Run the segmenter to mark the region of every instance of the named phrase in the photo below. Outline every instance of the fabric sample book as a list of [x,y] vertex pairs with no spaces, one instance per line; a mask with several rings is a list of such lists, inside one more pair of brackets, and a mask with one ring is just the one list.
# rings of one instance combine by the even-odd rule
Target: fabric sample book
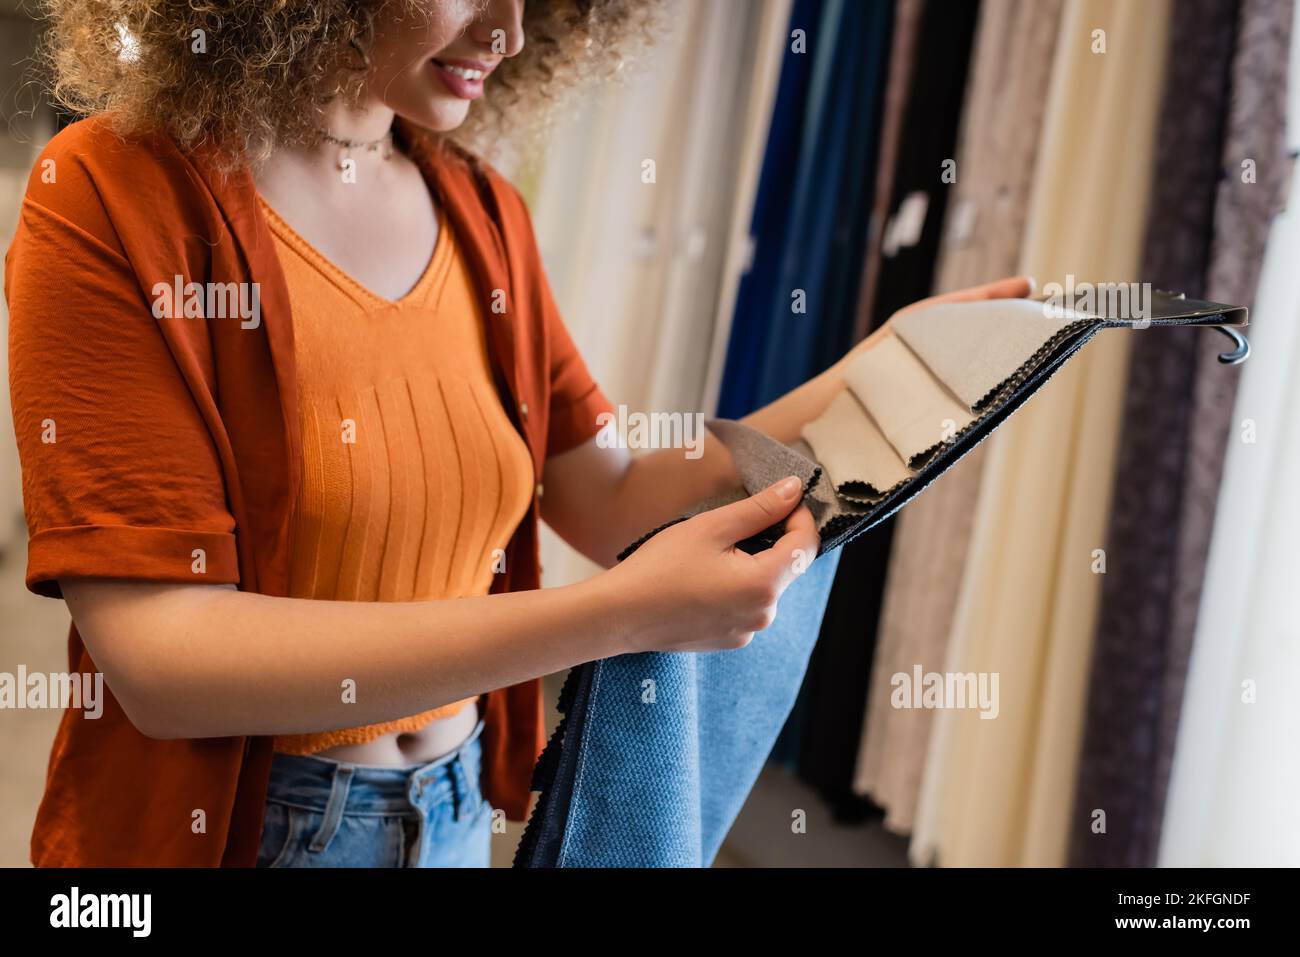
[[[851,471],[846,499],[820,461],[847,451],[821,417],[806,427],[804,437],[788,446],[737,421],[710,420],[707,427],[729,449],[744,486],[705,502],[643,536],[619,554],[621,561],[665,527],[758,491],[785,475],[798,475],[821,538],[818,555],[783,595],[774,624],[741,650],[708,654],[644,653],[590,662],[571,670],[560,698],[562,720],[537,765],[533,784],[541,794],[516,855],[515,866],[708,866],[755,781],[797,693],[818,630],[838,559],[833,550],[893,514],[1005,420],[1103,327],[1129,327],[1130,321],[1099,313],[1063,313],[1031,300],[999,300],[914,310],[895,319],[893,335],[874,342],[845,370],[846,391],[856,405],[846,410],[842,399],[824,415],[849,417],[847,436],[873,435],[868,443],[881,460],[893,455],[906,477],[893,485],[883,471]],[[1244,326],[1245,309],[1157,294],[1148,320],[1151,325]],[[908,355],[894,395],[881,396],[867,383],[862,369],[878,368],[882,345],[886,356]],[[782,532],[783,521],[736,545],[750,554],[771,547]],[[970,363],[945,367],[952,343],[955,339]],[[950,416],[960,410],[968,421],[961,427]],[[917,413],[908,396],[930,411]]]
[[[822,538],[821,553],[840,546],[888,518],[994,431],[1103,328],[1210,326],[1227,334],[1235,348],[1220,355],[1223,362],[1240,362],[1248,353],[1248,344],[1235,329],[1247,323],[1247,309],[1155,292],[1138,319],[1123,318],[1102,308],[1064,308],[1039,300],[1014,299],[932,305],[896,316],[888,333],[863,351],[844,371],[845,389],[821,416],[804,426],[801,439],[789,448],[729,420],[712,420],[708,426],[735,453],[743,429],[745,443],[766,442],[777,448],[766,454],[786,460],[793,451],[809,459],[812,472],[805,498]],[[748,550],[767,548],[781,536],[779,523],[741,544]],[[621,554],[623,558],[664,526],[648,533]],[[756,489],[745,472],[745,460],[737,458],[748,488]],[[858,437],[852,447],[837,432]]]

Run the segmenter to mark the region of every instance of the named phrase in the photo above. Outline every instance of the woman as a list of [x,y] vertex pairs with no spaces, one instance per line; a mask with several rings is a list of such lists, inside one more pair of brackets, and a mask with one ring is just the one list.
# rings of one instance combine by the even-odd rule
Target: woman
[[[559,74],[584,75],[638,24],[629,4],[588,0],[527,6],[519,0],[104,5],[61,0],[49,3],[56,92],[88,117],[56,136],[35,167],[5,272],[11,315],[11,381],[30,533],[28,587],[69,604],[71,670],[103,672],[112,695],[99,722],[65,711],[32,841],[35,864],[209,864],[277,866],[486,866],[496,810],[518,820],[526,813],[530,770],[541,744],[539,676],[602,656],[647,650],[705,651],[740,647],[769,622],[795,567],[790,556],[818,544],[811,517],[789,482],[669,528],[619,565],[614,556],[639,534],[739,481],[727,452],[713,445],[697,460],[668,449],[636,458],[597,440],[599,414],[612,410],[556,317],[521,198],[495,172],[450,140],[487,89],[507,97],[475,121],[501,130]],[[840,363],[745,421],[790,442],[841,386]],[[607,570],[577,585],[538,591],[537,516]],[[772,550],[750,557],[732,544],[784,518],[786,534]],[[1026,284],[1012,279],[963,296],[1022,295]]]

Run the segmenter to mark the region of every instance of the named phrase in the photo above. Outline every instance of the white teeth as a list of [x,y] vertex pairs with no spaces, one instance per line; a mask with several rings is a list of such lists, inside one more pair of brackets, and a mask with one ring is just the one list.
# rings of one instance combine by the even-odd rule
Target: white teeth
[[444,70],[471,81],[482,79],[485,75],[484,71],[465,68],[448,64],[440,64]]

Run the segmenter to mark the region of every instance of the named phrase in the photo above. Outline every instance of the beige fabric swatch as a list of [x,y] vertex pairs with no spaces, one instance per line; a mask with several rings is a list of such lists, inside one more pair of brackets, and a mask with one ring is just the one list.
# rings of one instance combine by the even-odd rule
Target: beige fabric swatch
[[821,415],[804,425],[801,434],[813,451],[815,458],[827,472],[837,494],[852,501],[868,503],[877,501],[912,474],[852,392],[847,388],[840,392]]
[[844,380],[909,468],[918,469],[927,462],[942,443],[951,439],[974,420],[969,409],[960,404],[903,341],[895,336],[886,336],[867,350],[845,369]]
[[896,334],[971,411],[977,411],[986,405],[1031,358],[1059,332],[1072,324],[1070,318],[1048,317],[1043,303],[1025,299],[1001,299],[972,302],[938,304],[898,315],[893,322]]

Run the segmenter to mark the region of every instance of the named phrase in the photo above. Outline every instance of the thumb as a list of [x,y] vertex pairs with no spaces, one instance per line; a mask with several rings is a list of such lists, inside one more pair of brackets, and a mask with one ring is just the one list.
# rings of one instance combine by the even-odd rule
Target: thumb
[[711,531],[720,544],[732,545],[775,524],[787,516],[801,500],[803,483],[797,476],[792,475],[747,498],[713,510],[707,513]]

